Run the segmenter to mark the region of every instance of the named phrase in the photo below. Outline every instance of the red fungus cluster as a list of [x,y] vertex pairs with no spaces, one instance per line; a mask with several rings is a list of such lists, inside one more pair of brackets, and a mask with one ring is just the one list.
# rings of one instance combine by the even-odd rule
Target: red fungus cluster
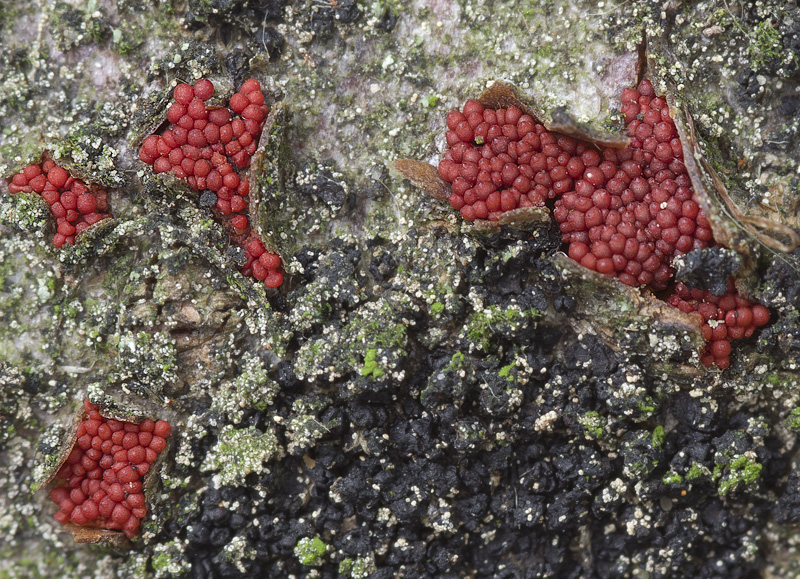
[[130,539],[136,535],[147,510],[142,480],[160,452],[164,449],[172,428],[167,422],[146,420],[139,424],[128,423],[102,417],[97,406],[86,400],[83,405],[87,416],[78,426],[77,441],[69,456],[56,476],[65,483],[52,489],[49,496],[60,507],[54,518],[61,523],[71,522],[77,525],[122,530]]
[[[601,151],[602,161],[592,165],[587,162],[582,179],[576,180],[574,190],[557,201],[554,213],[563,233],[563,240],[569,243],[569,255],[586,267],[619,278],[622,282],[633,286],[648,285],[658,290],[664,290],[672,275],[669,266],[675,256],[684,254],[694,249],[706,248],[713,239],[709,224],[695,199],[691,182],[683,162],[682,146],[665,100],[656,96],[649,81],[643,80],[637,90],[627,88],[622,95],[622,112],[625,116],[630,145],[620,150],[607,148]],[[599,160],[600,154],[594,153],[594,160]]]
[[671,276],[669,266],[674,256],[707,246],[712,239],[711,228],[694,198],[692,185],[682,160],[682,148],[665,99],[656,97],[649,81],[643,80],[638,89],[626,89],[623,93],[623,112],[631,142],[625,149],[601,148],[549,131],[515,106],[497,110],[486,109],[476,101],[468,101],[461,112],[452,110],[447,116],[449,148],[439,166],[440,177],[453,184],[450,202],[467,220],[496,218],[502,212],[526,206],[544,206],[546,199],[557,199],[553,213],[560,226],[563,241],[569,244],[569,255],[587,268],[617,277],[628,285],[665,289]]
[[[545,200],[572,188],[568,173],[561,175],[567,164],[559,164],[559,156],[563,153],[558,141],[566,138],[551,133],[515,106],[498,110],[486,109],[477,100],[466,101],[462,111],[451,111],[447,116],[448,129],[446,136],[449,147],[439,165],[439,175],[446,181],[452,183],[452,193],[448,199],[466,220],[483,219],[496,219],[500,213],[521,207],[542,206]],[[569,138],[574,153],[575,142]]]
[[[682,145],[665,98],[656,96],[651,83],[645,78],[636,89],[624,89],[621,109],[631,143],[625,148],[600,147],[549,131],[515,106],[497,110],[487,109],[478,101],[468,100],[461,111],[451,111],[447,116],[447,150],[437,169],[441,178],[453,185],[449,201],[466,220],[484,219],[495,220],[506,211],[529,206],[544,206],[547,200],[555,199],[553,213],[571,258],[590,269],[615,277],[629,286],[647,286],[659,291],[667,289],[672,275],[670,265],[675,257],[714,244],[711,228],[695,198],[692,183],[683,162]],[[709,344],[701,359],[706,366],[715,363],[722,369],[729,365],[730,340],[750,336],[755,328],[768,322],[769,311],[740,297],[732,287],[722,298],[678,284],[669,303],[687,312],[698,311],[704,318],[703,332]]]
[[245,255],[246,261],[241,272],[246,276],[251,276],[263,281],[267,287],[277,287],[281,285],[283,280],[283,276],[280,270],[281,262],[280,257],[276,254],[267,251],[262,242],[257,237],[252,236],[245,246]]
[[208,107],[207,102],[214,94],[214,84],[206,79],[199,80],[192,86],[184,83],[175,87],[173,94],[175,101],[168,110],[169,127],[161,134],[147,137],[140,148],[139,156],[142,161],[153,166],[155,173],[171,172],[179,178],[185,180],[196,191],[208,190],[216,195],[215,212],[230,229],[232,237],[245,248],[246,262],[242,272],[263,281],[267,287],[279,287],[282,283],[281,260],[277,254],[269,253],[251,229],[247,198],[249,191],[249,181],[240,171],[247,168],[256,149],[269,110],[259,83],[251,78],[243,83],[242,88],[229,99],[229,107]]
[[109,217],[106,192],[99,190],[89,190],[84,182],[71,176],[65,169],[57,165],[52,160],[48,159],[38,165],[30,164],[12,178],[8,186],[11,193],[34,192],[40,195],[49,204],[52,215],[56,218],[57,230],[53,238],[53,244],[60,249],[65,244],[74,245],[76,235],[101,220]]
[[731,340],[751,337],[755,329],[769,323],[770,314],[765,306],[753,303],[737,294],[732,278],[728,284],[727,292],[721,296],[717,296],[706,290],[692,289],[681,283],[675,284],[674,293],[667,299],[668,303],[686,313],[697,313],[703,318],[702,333],[708,343],[701,357],[702,363],[707,366],[715,364],[723,370],[730,365]]

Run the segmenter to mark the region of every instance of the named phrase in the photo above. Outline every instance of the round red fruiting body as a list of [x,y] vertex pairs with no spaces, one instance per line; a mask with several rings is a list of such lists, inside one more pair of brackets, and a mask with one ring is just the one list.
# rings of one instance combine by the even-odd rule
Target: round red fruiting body
[[240,93],[235,93],[230,100],[230,107],[236,114],[241,114],[250,103],[246,96]]
[[255,91],[261,92],[261,88],[260,84],[255,78],[250,78],[244,82],[239,90],[243,94],[249,94]]
[[246,216],[242,215],[235,215],[231,221],[233,227],[238,230],[245,230],[248,226],[248,221]]
[[214,93],[214,88],[213,84],[210,80],[206,79],[199,79],[194,85],[193,89],[195,97],[204,101],[212,97]]
[[194,92],[193,87],[185,83],[181,83],[174,88],[173,95],[177,102],[183,105],[188,105],[194,97]]

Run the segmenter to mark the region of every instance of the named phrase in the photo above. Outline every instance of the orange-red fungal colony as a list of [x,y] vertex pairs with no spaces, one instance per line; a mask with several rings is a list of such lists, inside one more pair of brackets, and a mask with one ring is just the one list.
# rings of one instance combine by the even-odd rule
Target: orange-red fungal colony
[[677,283],[672,294],[666,302],[686,313],[699,313],[703,319],[702,331],[707,344],[700,361],[707,366],[714,364],[723,369],[730,365],[731,340],[751,337],[756,329],[768,323],[770,315],[766,306],[754,304],[738,295],[733,284],[733,280],[729,280],[727,291],[723,296],[716,296],[707,290],[691,289],[682,283]]
[[[697,201],[683,158],[682,144],[665,98],[656,96],[651,83],[645,78],[636,89],[624,89],[621,109],[631,143],[625,148],[602,147],[550,131],[516,106],[493,110],[472,99],[460,109],[447,114],[447,149],[438,167],[439,176],[453,187],[448,201],[467,220],[483,219],[496,220],[502,213],[519,208],[544,205],[553,199],[553,215],[558,223],[570,257],[590,269],[616,278],[628,285],[662,291],[669,288],[673,274],[670,268],[674,257],[715,245],[710,225]],[[678,285],[669,303],[687,312],[698,311],[704,319],[704,334],[709,343],[701,359],[705,365],[729,366],[730,340],[751,336],[754,328],[768,322],[769,310],[740,297],[732,285],[723,297]]]
[[168,109],[169,127],[160,135],[151,135],[145,139],[139,151],[140,160],[152,166],[156,173],[171,172],[177,177],[186,181],[191,188],[198,191],[210,191],[216,196],[214,211],[227,227],[233,240],[244,248],[246,261],[241,273],[261,280],[269,288],[279,287],[283,281],[280,256],[268,251],[252,230],[247,199],[251,187],[243,169],[248,168],[258,143],[269,110],[259,83],[251,78],[242,84],[240,91],[231,96],[228,107],[208,107],[207,102],[214,94],[214,84],[206,79],[198,80],[194,85],[180,84],[173,91],[174,101]]
[[57,474],[57,484],[48,495],[60,507],[54,518],[62,524],[69,522],[82,526],[121,530],[131,539],[136,535],[147,512],[143,480],[153,463],[166,446],[166,439],[170,436],[171,428],[168,422],[147,420],[136,424],[101,417],[97,406],[86,400],[84,404],[85,416],[78,426],[77,439],[67,459]]
[[29,165],[11,178],[8,186],[10,193],[31,192],[39,194],[50,206],[51,213],[56,219],[57,231],[53,238],[53,244],[60,249],[65,244],[74,245],[76,235],[98,222],[109,217],[106,192],[98,189],[90,190],[83,181],[76,179],[50,159],[46,159],[42,163]]

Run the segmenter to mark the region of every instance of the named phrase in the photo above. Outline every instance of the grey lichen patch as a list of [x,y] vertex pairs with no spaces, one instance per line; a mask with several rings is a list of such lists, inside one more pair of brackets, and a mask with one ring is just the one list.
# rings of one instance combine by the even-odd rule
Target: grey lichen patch
[[[89,261],[102,257],[114,256],[107,268],[117,273],[119,266],[130,267],[132,258],[127,255],[127,250],[139,242],[149,241],[152,231],[152,221],[148,219],[136,219],[119,221],[114,219],[104,219],[87,229],[76,237],[76,242],[74,246],[66,247],[56,254],[58,261],[65,265],[64,269],[70,271],[80,270],[88,265]],[[119,280],[113,275],[109,275],[105,283],[109,285],[116,284]],[[122,264],[117,264],[115,260],[119,260]]]
[[235,536],[226,544],[221,554],[221,559],[226,562],[234,566],[242,573],[247,573],[246,562],[256,559],[257,555],[254,549],[248,546],[248,543],[243,536]]
[[[794,212],[786,207],[773,184],[782,176],[796,180],[798,123],[793,112],[793,84],[785,82],[800,66],[792,43],[796,41],[798,15],[796,6],[776,1],[768,1],[741,12],[711,2],[682,6],[675,17],[680,26],[669,38],[669,50],[664,51],[664,70],[690,105],[706,151],[734,198],[749,214],[792,219]],[[788,162],[777,160],[788,153]],[[685,59],[691,59],[690,67]]]
[[769,425],[763,418],[759,417],[749,419],[745,429],[731,430],[714,439],[715,452],[714,457],[715,467],[711,477],[716,481],[720,496],[724,496],[735,491],[741,491],[749,487],[756,487],[760,481],[763,465],[759,462],[758,451],[764,444],[763,437],[769,433]]
[[784,420],[784,427],[793,432],[796,433],[800,432],[800,408],[794,408]]
[[[406,354],[406,327],[416,324],[412,317],[402,317],[405,312],[412,312],[418,307],[403,293],[387,293],[380,299],[360,306],[339,333],[308,341],[299,349],[296,369],[299,377],[327,375],[330,380],[343,376],[347,372],[353,372],[376,379],[402,374],[401,366]],[[369,370],[364,374],[365,367]]]
[[323,411],[329,407],[329,402],[322,397],[312,396],[313,397],[297,399],[293,404],[291,418],[286,427],[286,435],[289,441],[287,452],[291,454],[301,454],[313,446],[315,442],[341,425],[341,419],[336,417],[328,418],[322,416]]
[[651,418],[658,408],[658,400],[662,392],[656,392],[656,399],[652,394],[650,385],[646,383],[640,368],[632,367],[623,367],[619,373],[620,380],[608,379],[611,387],[611,395],[605,403],[614,413],[618,417],[624,417],[636,422],[644,422]]
[[[195,295],[200,291],[205,299],[208,294],[214,293],[213,289],[202,283],[203,276],[205,272],[204,264],[185,247],[179,247],[175,249],[163,250],[159,256],[160,262],[155,275],[155,283],[152,289],[153,302],[159,306],[165,306],[171,303],[181,303],[194,299],[197,304]],[[194,318],[195,322],[199,322],[194,315],[184,314],[188,318]]]
[[[418,299],[424,299],[429,306],[429,311],[443,322],[464,311],[466,304],[458,295],[458,289],[464,282],[464,268],[474,259],[479,246],[475,239],[460,237],[445,231],[441,228],[427,228],[414,235],[404,236],[393,253],[400,260],[408,264],[397,268],[395,279],[396,287],[402,287],[411,296]],[[453,247],[454,243],[458,243],[458,252],[454,260]]]
[[[748,36],[750,40],[749,57],[755,68],[765,67],[772,61],[778,61],[780,65],[788,65],[797,64],[796,60],[798,56],[789,52],[784,52],[782,40],[783,37],[777,24],[772,22],[771,19],[759,22],[755,29],[749,32]],[[777,14],[776,19],[786,15],[783,14]]]
[[[90,180],[108,187],[120,187],[125,181],[125,175],[116,167],[116,160],[120,151],[107,143],[108,136],[94,127],[73,126],[69,133],[64,137],[53,143],[48,147],[52,152],[53,159],[72,173],[81,178],[91,178]],[[127,122],[123,125],[127,128]]]
[[178,575],[188,572],[191,567],[184,558],[184,554],[182,546],[179,541],[169,541],[154,546],[150,562],[155,573],[156,578],[161,579]]
[[57,423],[50,426],[43,434],[37,448],[39,462],[32,472],[33,483],[32,488],[37,490],[47,484],[53,477],[70,451],[74,440],[74,425],[69,423],[65,424]]
[[654,444],[652,434],[646,431],[630,431],[625,437],[622,452],[624,464],[623,472],[629,479],[636,480],[641,480],[647,477],[660,463],[662,454],[660,449]]
[[230,18],[235,17],[241,10],[246,1],[242,0],[234,0],[222,4],[213,2],[210,0],[191,0],[188,4],[187,19],[194,25],[207,24],[215,18],[222,16]]
[[338,573],[343,576],[353,579],[365,579],[377,571],[374,553],[371,553],[366,556],[353,559],[348,557],[341,560],[338,567]]
[[728,385],[732,394],[739,400],[762,398],[766,400],[780,400],[781,407],[787,409],[800,405],[800,381],[797,376],[797,370],[799,362],[796,356],[791,351],[785,356],[767,356],[756,353],[748,357],[747,364],[748,374]]
[[145,419],[147,413],[143,404],[141,398],[134,400],[124,399],[120,400],[118,386],[115,384],[105,384],[97,382],[93,382],[88,385],[86,391],[86,398],[92,403],[101,408],[103,415],[118,420],[126,422],[138,423]]
[[[163,324],[172,332],[178,334],[194,331],[199,331],[211,335],[235,324],[245,314],[236,308],[243,303],[234,290],[220,287],[209,279],[209,264],[185,247],[163,251],[160,256],[160,263],[153,288],[153,300],[147,304],[158,306],[163,318]],[[179,344],[178,349],[184,350],[193,345],[194,341]]]
[[283,456],[283,450],[274,432],[270,429],[264,432],[253,427],[238,429],[230,425],[226,425],[220,431],[218,441],[205,458],[201,470],[206,471],[215,471],[221,485],[241,485],[248,474],[253,473],[260,474],[269,468],[264,464],[279,459]]
[[178,380],[176,370],[176,352],[174,340],[165,332],[143,332],[126,332],[120,335],[117,341],[110,344],[117,351],[117,369],[116,380],[123,392],[130,392],[142,397],[157,401],[167,386]]
[[[188,255],[175,257],[174,247],[186,246],[191,254],[197,257],[206,284],[218,287],[216,279],[210,279],[209,271],[215,272],[226,280],[227,288],[240,296],[241,300],[254,302],[262,309],[269,309],[264,285],[244,277],[240,272],[240,265],[244,263],[243,249],[231,245],[223,227],[210,216],[208,212],[196,206],[186,196],[189,190],[170,178],[173,187],[166,191],[160,190],[158,186],[161,175],[155,175],[153,179],[148,179],[148,190],[158,192],[159,197],[163,194],[176,193],[157,200],[158,212],[170,207],[178,216],[177,223],[166,223],[159,219],[147,220],[144,224],[156,229],[165,246],[172,247],[163,256],[170,261],[188,261]],[[187,273],[181,287],[190,288],[195,284]],[[175,274],[173,269],[163,273],[167,277]],[[231,296],[225,295],[224,301],[228,301]],[[216,303],[209,295],[209,303]]]
[[24,307],[24,303],[34,303],[43,308],[50,308],[65,297],[59,282],[60,275],[55,264],[48,257],[48,252],[43,248],[45,241],[10,235],[0,240],[0,280],[3,290],[0,294],[0,318],[3,322],[0,326],[0,359],[25,368],[35,366],[41,370],[54,364],[48,353],[57,347],[52,343],[42,342],[41,337],[52,335],[59,321],[51,315],[52,310],[47,309],[47,314]]
[[69,266],[82,265],[87,263],[89,259],[107,252],[110,247],[114,245],[119,238],[119,234],[114,235],[114,230],[119,223],[113,218],[106,218],[88,228],[76,236],[75,245],[64,245],[61,251],[56,253],[59,261]]
[[[0,113],[6,118],[20,112],[25,111],[26,103],[30,97],[31,90],[26,77],[23,71],[26,64],[23,59],[4,52],[0,59],[1,64],[0,69]],[[19,123],[24,123],[26,119],[19,119],[15,122],[3,127],[0,143],[0,170],[4,177],[9,175],[12,169],[16,170],[33,155],[41,155],[41,150],[36,151],[41,145],[41,136],[28,131],[23,131]]]
[[585,326],[580,320],[586,316],[601,324],[600,335],[613,335],[615,346],[625,348],[632,354],[644,348],[652,350],[659,359],[672,362],[663,366],[663,370],[676,377],[696,375],[695,369],[679,364],[693,360],[703,343],[699,328],[699,318],[685,315],[648,293],[624,285],[618,281],[587,270],[563,256],[559,256],[552,261],[560,271],[569,291],[577,297],[579,306],[571,323],[579,330],[586,330]]
[[296,189],[288,186],[291,176],[294,171],[285,136],[288,113],[283,102],[275,103],[267,118],[258,149],[253,158],[251,173],[250,210],[253,217],[253,227],[268,248],[279,253],[284,260],[289,260],[308,239],[308,235],[319,229],[319,224],[311,225],[305,220],[312,216]]
[[595,440],[602,438],[606,427],[607,421],[605,418],[595,411],[591,411],[578,418],[579,423],[583,426],[586,437]]
[[542,314],[534,309],[524,309],[515,303],[506,309],[493,305],[484,308],[478,309],[471,314],[465,326],[461,337],[465,339],[469,352],[480,351],[487,353],[495,352],[497,348],[496,336],[523,331],[523,327],[531,327]]
[[14,195],[0,195],[0,219],[4,224],[12,226],[36,236],[44,236],[51,226],[51,216],[48,204],[38,194],[19,193]]
[[44,145],[40,135],[35,135],[26,131],[20,131],[20,126],[10,126],[0,140],[0,177],[7,180],[30,164],[35,164],[41,161]]
[[18,428],[33,424],[32,415],[32,409],[20,403],[25,392],[23,388],[24,378],[17,369],[2,362],[0,366],[0,411],[0,448],[16,434]]
[[433,408],[441,404],[447,405],[451,404],[457,408],[463,404],[465,396],[469,390],[467,384],[474,379],[474,367],[471,359],[467,359],[463,353],[459,352],[453,355],[450,360],[440,371],[433,374],[428,378],[427,384],[420,394],[420,402],[427,408]]
[[99,6],[97,0],[90,0],[78,9],[65,2],[56,2],[52,7],[48,19],[50,27],[50,33],[57,48],[64,52],[86,44],[102,42],[110,33],[111,29],[108,18],[102,6]]
[[140,553],[133,553],[131,556],[121,561],[117,558],[110,554],[98,559],[98,568],[106,572],[117,572],[121,575],[135,579],[142,579],[152,574],[149,564],[149,558],[146,554]]
[[[179,78],[187,82],[192,82],[218,70],[220,65],[218,51],[214,45],[196,38],[177,38],[172,36],[165,43],[158,58],[152,61],[147,71],[150,78],[172,79]],[[165,11],[171,10],[171,7],[164,6]]]
[[233,380],[224,382],[218,394],[214,398],[212,409],[225,416],[232,423],[236,424],[240,422],[245,411],[249,409],[256,409],[264,412],[272,403],[279,390],[279,385],[268,376],[268,370],[264,361],[250,353],[246,353],[239,364],[240,372]]
[[325,256],[319,266],[314,280],[295,290],[293,297],[296,305],[287,316],[287,322],[291,328],[301,332],[306,332],[316,325],[327,321],[337,302],[356,304],[361,299],[360,295],[363,291],[352,277],[355,272],[354,258],[344,250],[332,252]]
[[[16,283],[2,297],[10,340],[16,340],[35,329],[41,336],[57,335],[57,330],[80,338],[64,342],[46,339],[40,345],[45,358],[64,356],[59,366],[75,377],[90,373],[102,376],[109,392],[121,393],[120,383],[129,379],[124,375],[134,370],[141,371],[141,376],[132,376],[130,392],[147,390],[149,396],[169,387],[170,395],[183,381],[175,380],[176,358],[186,342],[182,337],[179,345],[171,346],[166,334],[160,333],[154,343],[147,343],[146,334],[167,329],[183,331],[194,326],[207,334],[203,341],[229,323],[234,327],[240,318],[229,311],[242,301],[208,275],[208,263],[184,248],[178,252],[170,245],[182,243],[164,234],[167,249],[153,233],[158,227],[152,220],[141,219],[120,222],[87,245],[80,244],[71,250],[58,252],[58,257],[66,256],[63,267],[46,260],[47,254],[18,241],[4,264],[10,276],[3,278]],[[19,302],[29,292],[50,306],[55,315],[30,317],[13,306],[11,299]],[[8,355],[23,356],[30,347],[35,352],[40,340],[26,340],[22,348],[8,347]],[[75,279],[82,279],[86,293],[78,300],[71,284]],[[106,269],[99,273],[86,265],[106,258]],[[117,358],[117,343],[123,342],[123,357]],[[129,366],[130,359],[142,365],[138,370]],[[157,405],[163,404],[163,396],[156,394]],[[156,243],[149,249],[142,248],[148,243]],[[158,288],[157,299],[153,299],[154,288]],[[61,283],[65,275],[70,284]]]
[[[191,480],[191,476],[186,476],[186,469],[192,465],[202,462],[206,455],[197,451],[197,443],[209,435],[209,427],[216,429],[219,425],[218,421],[205,415],[192,414],[176,434],[175,444],[177,448],[175,455],[176,473],[162,473],[161,479],[165,489],[177,489],[186,488]],[[185,506],[182,511],[191,511],[195,506]]]
[[718,493],[722,496],[746,486],[750,486],[754,485],[759,481],[763,466],[757,461],[755,456],[749,456],[745,455],[732,460],[728,465],[727,470],[720,478],[718,488]]
[[486,443],[488,436],[486,429],[477,421],[467,420],[460,420],[455,424],[456,444],[456,448],[461,451],[466,450],[478,450],[487,447]]

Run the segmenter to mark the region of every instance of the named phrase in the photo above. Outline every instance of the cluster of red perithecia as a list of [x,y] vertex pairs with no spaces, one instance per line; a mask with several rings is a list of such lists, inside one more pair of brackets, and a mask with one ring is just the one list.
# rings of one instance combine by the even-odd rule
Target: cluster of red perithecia
[[246,260],[241,273],[263,281],[268,288],[279,287],[282,283],[281,260],[277,254],[268,251],[252,230],[247,199],[250,188],[249,179],[238,171],[248,168],[256,148],[269,110],[259,83],[251,78],[243,83],[242,88],[229,99],[229,107],[208,107],[207,102],[214,94],[214,84],[207,79],[198,80],[194,85],[180,84],[173,91],[175,102],[169,107],[167,116],[171,125],[161,134],[147,137],[140,148],[139,155],[142,161],[153,166],[155,173],[170,172],[187,182],[192,189],[199,191],[211,191],[216,195],[215,212],[230,230],[231,237],[244,248]]
[[701,359],[706,366],[714,364],[723,369],[730,365],[729,357],[731,350],[730,340],[750,337],[756,329],[768,323],[770,316],[769,311],[764,305],[754,304],[738,295],[731,279],[728,284],[727,292],[721,296],[717,296],[706,290],[692,289],[681,283],[675,284],[674,293],[667,299],[668,303],[686,313],[699,313],[703,320],[702,330],[704,338],[708,343]]
[[[621,107],[631,144],[624,148],[601,147],[550,131],[516,106],[494,110],[485,108],[480,102],[469,100],[460,111],[451,111],[447,116],[447,150],[438,168],[440,177],[453,185],[449,201],[466,220],[484,219],[495,220],[506,211],[533,206],[542,206],[554,199],[554,215],[571,258],[590,269],[615,277],[629,286],[648,286],[657,291],[668,289],[672,274],[670,267],[674,257],[714,245],[711,228],[695,197],[693,187],[683,160],[682,145],[665,99],[656,95],[650,82],[644,79],[636,89],[623,90]],[[701,359],[706,366],[714,363],[723,369],[729,365],[730,340],[752,335],[750,323],[731,324],[730,311],[721,307],[709,318],[702,313],[719,303],[735,302],[734,311],[752,311],[760,326],[768,322],[769,312],[762,306],[755,306],[737,294],[732,286],[722,298],[695,289],[688,297],[676,294],[684,311],[699,311],[704,318],[704,336],[713,325],[717,329],[705,338],[710,342]]]
[[90,190],[83,181],[75,178],[52,160],[46,159],[42,163],[29,165],[17,174],[13,176],[8,186],[11,193],[34,192],[40,195],[49,204],[52,215],[56,218],[57,231],[53,238],[53,244],[60,249],[65,244],[74,245],[76,235],[98,222],[109,217],[106,193],[99,189]]
[[166,439],[171,433],[171,426],[163,420],[145,420],[140,425],[101,417],[97,406],[86,400],[84,404],[85,417],[78,426],[76,443],[57,474],[58,485],[50,491],[50,498],[60,507],[54,518],[61,523],[71,522],[80,526],[122,530],[130,539],[136,535],[147,512],[142,478],[149,472],[151,465],[166,446]]
[[449,149],[439,167],[440,176],[452,184],[451,204],[467,219],[495,219],[503,212],[525,206],[544,206],[546,199],[556,199],[554,215],[559,224],[571,257],[590,269],[618,277],[629,286],[647,285],[664,290],[671,275],[669,265],[674,256],[707,246],[712,236],[708,222],[693,197],[692,185],[682,161],[682,149],[665,100],[655,97],[650,83],[643,80],[638,91],[628,88],[623,94],[623,112],[626,116],[631,143],[624,149],[598,148],[570,137],[551,132],[517,107],[497,110],[485,109],[478,101],[467,101],[462,112],[453,111],[447,116]]

